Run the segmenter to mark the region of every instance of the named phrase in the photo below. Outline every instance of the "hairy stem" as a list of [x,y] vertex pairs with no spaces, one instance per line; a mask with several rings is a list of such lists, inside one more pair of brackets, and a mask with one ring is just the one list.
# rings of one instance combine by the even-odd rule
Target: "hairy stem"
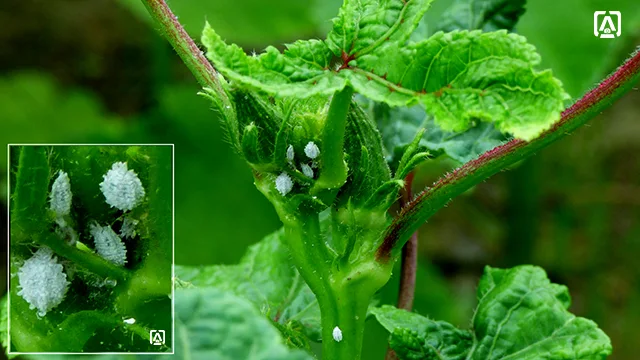
[[[399,292],[397,307],[411,312],[413,304],[415,291],[417,265],[418,243],[418,231],[415,231],[408,242],[403,246],[401,262],[401,272]],[[413,197],[412,186],[414,175],[412,171],[405,179],[405,185],[400,202],[402,208],[406,207],[411,201]]]
[[[408,242],[402,247],[401,270],[399,292],[397,307],[411,312],[413,305],[415,292],[418,248],[418,231],[415,231]],[[405,179],[405,184],[400,201],[401,209],[409,204],[413,197],[412,185],[415,173],[411,172]],[[397,355],[389,346],[384,360],[397,360]]]
[[591,91],[562,113],[561,119],[549,130],[536,139],[529,142],[514,140],[486,152],[476,159],[467,163],[458,169],[437,181],[432,187],[425,190],[403,210],[388,228],[385,233],[383,242],[378,249],[376,256],[379,262],[387,262],[398,254],[403,245],[410,237],[423,223],[455,197],[477,184],[514,163],[532,155],[552,143],[564,137],[610,106],[616,100],[633,88],[636,83],[640,78],[640,52],[636,51],[623,65],[595,89]]
[[217,73],[211,64],[185,30],[164,0],[141,0],[154,20],[158,23],[166,38],[195,77],[201,86],[213,89],[216,94],[225,106],[231,105],[230,101],[223,88]]

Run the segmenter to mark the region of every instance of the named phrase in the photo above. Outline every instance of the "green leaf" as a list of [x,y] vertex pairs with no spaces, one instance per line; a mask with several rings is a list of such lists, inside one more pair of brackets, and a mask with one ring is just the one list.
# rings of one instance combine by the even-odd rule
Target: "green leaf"
[[550,71],[537,72],[531,68],[538,64],[540,59],[533,46],[529,45],[523,37],[503,31],[488,33],[477,31],[461,31],[449,33],[438,33],[427,40],[406,46],[389,46],[377,54],[365,55],[357,60],[357,68],[345,73],[356,90],[368,98],[395,106],[404,106],[421,103],[429,114],[434,116],[437,124],[445,130],[458,132],[467,130],[477,124],[478,120],[493,122],[500,131],[514,134],[518,138],[529,140],[533,139],[559,119],[566,96],[559,81],[554,78]]
[[593,321],[573,315],[566,309],[570,303],[567,288],[550,282],[543,269],[533,266],[522,266],[511,269],[498,269],[487,267],[479,285],[478,292],[479,305],[473,321],[477,344],[471,353],[470,359],[516,359],[520,360],[545,358],[554,359],[601,359],[610,354],[612,350],[609,338]]
[[540,57],[524,37],[504,31],[485,33],[478,31],[458,31],[450,33],[438,33],[427,40],[406,45],[395,42],[386,43],[374,52],[362,55],[344,64],[336,71],[329,70],[331,52],[322,41],[302,41],[295,44],[282,54],[272,47],[259,57],[248,57],[238,46],[227,44],[207,25],[202,40],[209,49],[208,56],[224,75],[246,87],[257,89],[281,96],[306,97],[316,94],[328,95],[342,89],[348,84],[365,97],[394,106],[407,106],[421,103],[443,130],[461,132],[476,126],[479,121],[492,122],[500,131],[528,141],[535,138],[559,119],[566,96],[558,80],[548,71],[539,72],[531,68],[539,64]]
[[385,305],[379,308],[372,308],[371,312],[385,329],[389,331],[392,335],[390,343],[399,355],[405,355],[401,359],[418,359],[417,355],[430,356],[422,359],[440,359],[434,354],[439,354],[443,360],[464,359],[466,354],[473,344],[473,335],[468,331],[459,330],[447,322],[428,319],[417,314],[398,309],[392,306]]
[[203,31],[202,42],[208,49],[207,56],[224,76],[234,85],[234,81],[250,89],[259,90],[285,97],[290,96],[303,98],[318,94],[329,95],[345,87],[346,81],[328,70],[331,65],[332,53],[323,41],[313,40],[305,41],[301,40],[287,46],[286,50],[282,54],[274,47],[270,46],[266,48],[265,52],[257,56],[247,56],[243,50],[235,44],[228,46],[207,22]]
[[311,359],[310,355],[300,350],[289,350],[285,345],[277,329],[249,302],[229,292],[225,292],[216,288],[192,288],[176,290],[175,297],[176,334],[176,353],[183,358],[233,360],[237,359],[258,360],[264,359],[281,360],[296,360]]
[[385,42],[389,41],[401,44],[405,42],[413,32],[428,9],[432,0],[389,0],[385,1],[375,0],[345,0],[337,16],[333,21],[333,28],[327,37],[327,44],[336,56],[340,56],[344,53],[348,56],[360,56],[371,52]]
[[384,146],[387,151],[387,160],[391,163],[396,163],[419,130],[426,129],[418,145],[428,149],[433,156],[445,155],[460,163],[465,163],[476,158],[481,154],[507,141],[510,137],[497,130],[493,124],[482,121],[464,132],[452,132],[442,130],[435,122],[434,118],[427,114],[420,106],[391,108],[385,104],[376,104],[369,101],[366,105],[366,110],[375,120],[382,135]]
[[[472,339],[469,333],[455,329],[452,325],[427,319],[419,315],[387,306],[373,310],[374,314],[385,328],[392,333],[391,346],[401,354],[405,354],[404,359],[413,359],[415,354],[430,354],[424,359],[512,360],[570,360],[577,359],[600,360],[611,354],[612,348],[609,338],[593,321],[573,315],[567,309],[570,303],[567,288],[550,282],[543,269],[534,266],[527,265],[508,269],[499,269],[487,267],[478,287],[478,307],[474,315]],[[428,349],[437,350],[440,357],[431,354]]]
[[455,0],[443,15],[441,21],[436,27],[436,31],[441,31],[448,32],[456,30],[473,30],[477,29],[487,32],[505,29],[512,32],[521,15],[525,13],[526,0]]
[[284,242],[284,233],[282,229],[269,235],[258,243],[250,247],[238,265],[221,265],[197,267],[176,266],[175,273],[180,280],[189,282],[198,287],[202,288],[215,287],[222,290],[229,291],[250,301],[259,309],[274,321],[284,325],[292,321],[298,322],[303,325],[304,332],[310,339],[316,341],[320,341],[320,311],[315,297],[291,262],[289,252]]

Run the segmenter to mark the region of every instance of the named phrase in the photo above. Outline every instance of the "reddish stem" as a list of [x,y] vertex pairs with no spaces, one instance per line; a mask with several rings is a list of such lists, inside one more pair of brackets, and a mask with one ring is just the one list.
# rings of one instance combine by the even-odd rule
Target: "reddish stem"
[[[408,242],[404,246],[402,250],[400,287],[399,289],[398,308],[411,311],[413,306],[416,280],[418,245],[418,231],[415,231]],[[415,173],[411,172],[405,179],[405,185],[400,202],[402,208],[408,205],[413,199],[412,185]]]

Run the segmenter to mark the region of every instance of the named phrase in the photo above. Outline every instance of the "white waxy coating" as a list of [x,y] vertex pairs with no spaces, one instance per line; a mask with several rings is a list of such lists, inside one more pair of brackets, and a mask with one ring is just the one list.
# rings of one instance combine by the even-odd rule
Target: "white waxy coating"
[[292,162],[294,159],[295,154],[294,149],[292,145],[289,145],[286,151],[286,157],[289,162]]
[[60,170],[56,179],[52,185],[50,196],[50,207],[55,213],[59,218],[70,213],[71,204],[72,198],[72,194],[70,188],[70,181],[67,173]]
[[120,237],[115,233],[109,225],[103,227],[94,222],[90,226],[90,232],[94,239],[95,247],[98,254],[106,260],[123,267],[127,261],[126,258],[126,248]]
[[100,183],[100,188],[105,197],[106,202],[111,206],[119,209],[125,211],[131,210],[138,205],[145,195],[145,191],[140,180],[135,172],[127,169],[127,164],[123,162],[117,162],[112,164],[112,168],[103,176],[104,181]]
[[304,151],[307,157],[311,159],[315,159],[319,156],[320,152],[319,148],[318,147],[315,143],[311,141],[305,146]]
[[314,176],[314,172],[312,168],[308,165],[303,163],[301,165],[301,169],[304,175],[310,178],[313,178]]
[[275,186],[279,193],[284,196],[289,193],[292,189],[293,187],[293,183],[289,175],[284,172],[283,172],[276,178],[275,182]]
[[343,337],[341,329],[337,326],[333,329],[333,330],[332,334],[333,338],[336,342],[338,342],[342,341]]
[[42,247],[29,259],[25,261],[18,271],[19,290],[17,294],[29,303],[29,309],[37,309],[37,313],[38,317],[42,317],[49,311],[60,304],[63,300],[67,292],[69,283],[66,275],[63,271],[63,266],[59,264],[51,249],[47,247]]

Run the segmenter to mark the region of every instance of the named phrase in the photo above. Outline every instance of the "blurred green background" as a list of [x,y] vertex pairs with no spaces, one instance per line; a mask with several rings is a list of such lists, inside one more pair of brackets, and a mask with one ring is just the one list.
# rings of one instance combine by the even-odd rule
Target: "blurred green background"
[[[205,99],[196,96],[198,86],[136,0],[0,0],[0,175],[1,223],[6,233],[6,143],[42,142],[55,143],[115,142],[120,143],[175,143],[176,263],[188,265],[237,262],[247,247],[281,225],[270,205],[254,188],[249,170],[224,141],[216,116]],[[529,262],[546,268],[553,281],[568,285],[574,298],[572,312],[595,320],[614,341],[614,360],[637,359],[640,352],[640,263],[640,92],[636,89],[585,127],[508,172],[501,173],[450,204],[420,230],[420,260],[415,309],[422,314],[467,327],[475,301],[475,286],[485,264],[506,267]],[[640,42],[640,10],[635,0],[531,0],[517,30],[539,48],[545,67],[550,67],[575,99],[579,97],[619,64]],[[258,52],[269,44],[280,46],[299,38],[322,38],[341,0],[174,0],[169,2],[190,33],[197,38],[206,18],[226,40]],[[593,12],[597,10],[621,10],[624,36],[616,39],[597,39],[593,34]],[[384,359],[386,333],[372,321],[368,322],[363,359]],[[453,165],[441,160],[421,167],[414,189],[428,185]],[[381,303],[395,303],[397,276],[380,293]],[[437,0],[425,19],[435,21],[451,1]]]

